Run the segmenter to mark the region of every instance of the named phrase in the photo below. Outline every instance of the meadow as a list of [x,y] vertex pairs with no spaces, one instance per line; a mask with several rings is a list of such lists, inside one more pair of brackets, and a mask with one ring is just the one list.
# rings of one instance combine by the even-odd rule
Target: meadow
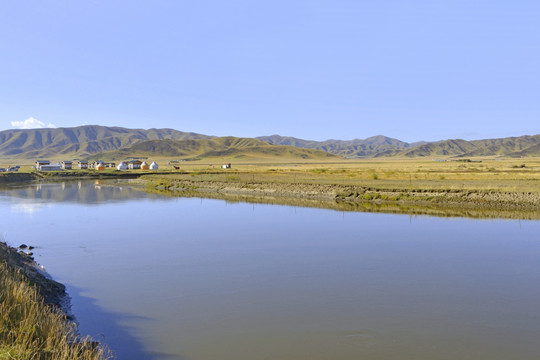
[[[232,162],[231,169],[222,169],[218,158],[216,162],[203,161],[178,163],[180,170],[172,171],[166,178],[175,180],[276,183],[321,184],[365,186],[385,190],[408,190],[412,189],[437,190],[457,190],[515,192],[540,192],[540,158],[500,159],[485,158],[465,159],[448,159],[444,161],[431,159],[371,159],[361,160],[288,162],[284,161],[278,162],[272,161]],[[163,173],[168,166],[162,166],[159,170]]]
[[[118,173],[142,175],[149,179],[163,178],[170,181],[187,180],[202,182],[209,181],[249,183],[253,182],[273,184],[319,184],[364,186],[381,190],[408,191],[412,189],[432,191],[441,190],[513,192],[540,193],[540,157],[522,158],[495,158],[491,157],[463,159],[458,158],[428,159],[419,158],[409,159],[384,158],[378,159],[349,159],[324,161],[320,159],[301,161],[297,159],[256,157],[250,158],[228,158],[218,157],[195,161],[180,161],[171,158],[159,157],[147,161],[156,161],[160,166],[158,171],[129,170],[120,172],[115,169],[107,169],[101,173],[108,177]],[[75,170],[51,173],[39,173],[44,177],[67,176],[95,176],[96,170]],[[31,160],[21,163],[20,172],[33,172]],[[0,160],[0,168],[13,164],[13,160]],[[232,163],[231,169],[221,169],[222,163]],[[177,171],[174,166],[180,167]]]

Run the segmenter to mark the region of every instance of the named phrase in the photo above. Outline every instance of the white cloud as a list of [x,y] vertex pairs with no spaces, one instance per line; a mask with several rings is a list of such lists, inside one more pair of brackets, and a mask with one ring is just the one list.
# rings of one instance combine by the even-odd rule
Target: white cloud
[[55,125],[50,123],[46,125],[45,123],[36,119],[32,117],[29,118],[23,121],[13,121],[11,122],[11,126],[19,129],[26,129],[43,128],[47,127],[48,128],[53,128],[57,127]]

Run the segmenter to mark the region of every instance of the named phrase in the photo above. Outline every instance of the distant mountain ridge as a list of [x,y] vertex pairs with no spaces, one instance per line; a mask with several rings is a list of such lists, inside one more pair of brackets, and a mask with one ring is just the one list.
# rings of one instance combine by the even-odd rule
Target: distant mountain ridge
[[[139,153],[145,151],[155,154],[161,152],[163,156],[218,156],[217,154],[241,156],[247,156],[249,151],[262,156],[282,156],[286,155],[313,158],[321,157],[321,154],[293,151],[292,148],[321,151],[346,158],[407,157],[463,157],[486,156],[507,156],[511,157],[540,156],[540,135],[468,141],[460,139],[445,140],[434,142],[423,142],[409,143],[381,135],[365,139],[316,141],[276,135],[253,138],[218,137],[169,129],[133,129],[92,125],[87,125],[69,128],[48,128],[21,130],[8,130],[0,131],[0,158],[18,158],[25,159],[48,158],[62,159],[85,158],[99,154],[119,154],[131,152]],[[276,145],[289,147],[280,150]],[[212,143],[211,139],[222,139]]]
[[363,140],[357,139],[347,141],[343,140],[332,140],[320,141],[304,140],[292,137],[283,137],[278,135],[257,137],[257,139],[277,145],[289,145],[297,147],[307,148],[326,151],[338,155],[348,158],[352,158],[371,157],[379,155],[383,153],[389,156],[395,155],[402,151],[412,148],[419,145],[424,144],[424,142],[414,143],[410,144],[396,139],[380,135],[371,137]]
[[6,130],[0,132],[0,157],[21,158],[56,157],[63,155],[70,157],[83,157],[106,151],[111,151],[133,145],[141,141],[164,139],[208,139],[212,136],[183,132],[172,129],[131,129],[119,127],[108,127],[96,125],[88,125],[70,128],[46,128],[22,130]]
[[315,141],[272,135],[273,136],[258,137],[258,139],[279,145],[284,144],[327,151],[348,158],[393,157],[430,157],[435,156],[454,157],[499,156],[519,157],[524,156],[540,156],[540,135],[503,138],[467,141],[460,139],[445,140],[436,142],[422,142],[408,143],[395,139],[379,135],[362,140],[358,139],[348,141],[338,140]]
[[133,157],[154,156],[165,156],[189,160],[207,158],[214,158],[225,157],[230,160],[233,159],[254,158],[277,158],[281,157],[303,159],[329,159],[334,158],[339,159],[339,156],[327,152],[284,145],[273,145],[263,141],[251,138],[238,138],[230,136],[228,137],[217,137],[209,139],[194,139],[176,140],[168,139],[144,141],[128,147],[109,152],[101,153],[94,156],[115,160],[120,160]]

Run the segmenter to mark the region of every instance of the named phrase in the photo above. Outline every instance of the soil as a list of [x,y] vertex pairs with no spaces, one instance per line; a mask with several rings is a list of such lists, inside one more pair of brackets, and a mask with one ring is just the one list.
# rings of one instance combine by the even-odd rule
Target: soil
[[30,285],[35,285],[38,291],[43,297],[45,303],[53,305],[63,309],[65,307],[66,299],[66,293],[65,286],[51,279],[47,274],[40,270],[39,266],[31,256],[15,248],[8,246],[6,243],[0,242],[0,262],[6,262],[10,268],[19,270],[28,278]]
[[441,190],[432,191],[423,189],[399,190],[392,191],[360,186],[313,184],[261,183],[177,180],[165,185],[157,183],[147,182],[147,188],[176,196],[194,196],[218,198],[234,201],[262,202],[315,207],[332,208],[345,211],[369,211],[409,213],[424,213],[442,216],[463,216],[496,218],[540,219],[540,193],[522,192],[509,192],[454,190],[445,191]]

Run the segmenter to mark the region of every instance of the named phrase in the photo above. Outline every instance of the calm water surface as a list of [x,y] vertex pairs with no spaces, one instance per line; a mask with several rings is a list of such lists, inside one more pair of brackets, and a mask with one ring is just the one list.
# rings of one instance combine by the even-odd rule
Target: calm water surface
[[427,360],[448,359],[539,359],[540,348],[540,221],[481,220],[359,213],[271,205],[233,204],[218,200],[161,197],[106,183],[73,182],[19,187],[0,190],[0,231],[11,246],[24,243],[36,246],[35,257],[55,279],[67,285],[81,332],[106,340],[122,359],[242,360],[395,359]]

